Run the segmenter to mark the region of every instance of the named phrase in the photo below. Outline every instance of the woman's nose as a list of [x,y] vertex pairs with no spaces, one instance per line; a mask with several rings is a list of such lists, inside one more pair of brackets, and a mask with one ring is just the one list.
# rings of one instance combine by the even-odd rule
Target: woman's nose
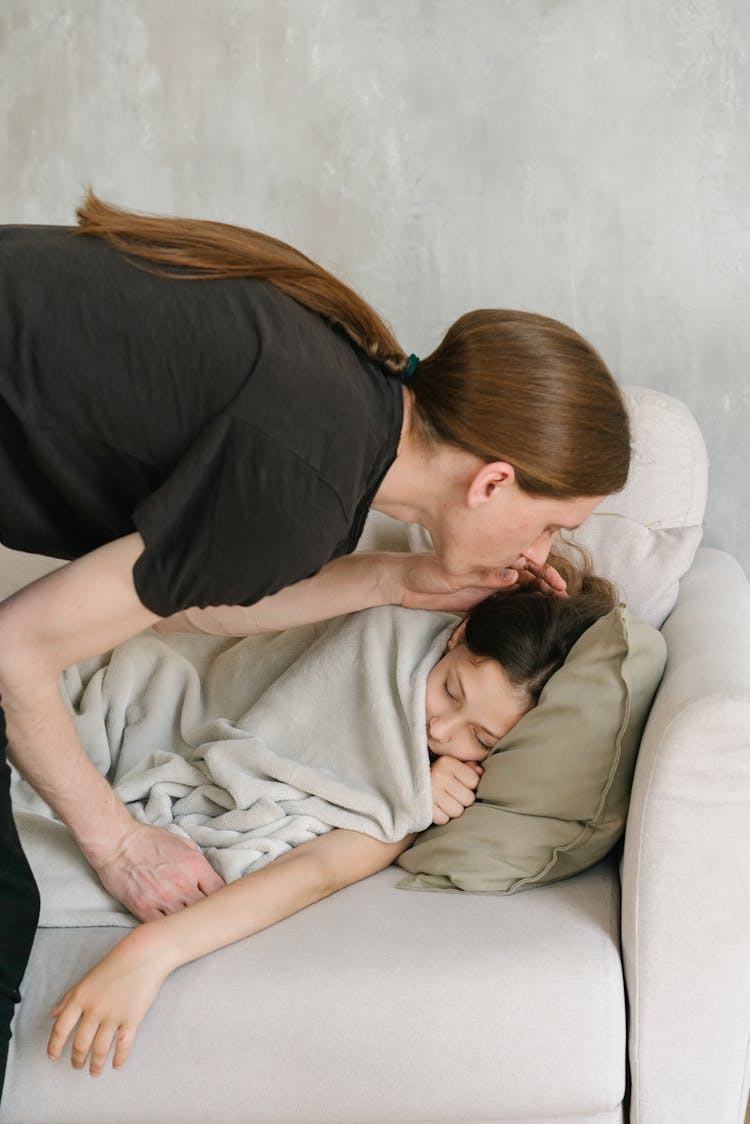
[[532,544],[522,552],[522,556],[530,562],[535,569],[539,569],[543,566],[547,559],[551,548],[555,533],[545,532]]

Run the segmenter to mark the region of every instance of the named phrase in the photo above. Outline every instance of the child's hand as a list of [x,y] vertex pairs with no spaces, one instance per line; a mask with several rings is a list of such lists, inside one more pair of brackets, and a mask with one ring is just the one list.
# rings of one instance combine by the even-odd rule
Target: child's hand
[[484,771],[483,767],[477,762],[465,761],[446,755],[439,755],[431,765],[431,776],[433,807],[433,824],[444,825],[451,819],[459,817],[465,809],[475,801],[475,790]]
[[55,1021],[48,1044],[48,1056],[53,1060],[58,1058],[70,1034],[77,1025],[71,1048],[71,1062],[74,1069],[83,1069],[90,1053],[90,1074],[95,1077],[102,1073],[113,1039],[116,1043],[112,1066],[117,1069],[125,1063],[138,1028],[171,968],[168,964],[160,942],[152,936],[151,924],[145,924],[129,934],[63,996],[50,1012]]

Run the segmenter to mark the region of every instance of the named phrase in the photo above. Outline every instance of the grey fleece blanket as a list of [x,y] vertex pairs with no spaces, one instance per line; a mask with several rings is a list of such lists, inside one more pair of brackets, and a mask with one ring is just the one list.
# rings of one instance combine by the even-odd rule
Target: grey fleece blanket
[[[392,842],[431,823],[431,793],[425,725],[425,680],[457,620],[449,615],[386,607],[284,632],[237,640],[188,634],[159,634],[149,630],[104,656],[69,669],[60,680],[86,751],[136,818],[194,839],[226,882],[259,868],[288,849],[334,828],[350,828]],[[15,777],[13,797],[21,838],[41,889],[43,926],[130,924],[134,919],[103,890],[65,829],[27,784]]]

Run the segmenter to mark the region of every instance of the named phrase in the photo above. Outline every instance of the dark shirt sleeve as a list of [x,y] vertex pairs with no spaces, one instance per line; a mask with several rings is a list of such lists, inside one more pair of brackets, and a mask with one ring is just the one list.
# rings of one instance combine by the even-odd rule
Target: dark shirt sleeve
[[338,496],[309,465],[273,438],[252,428],[247,422],[221,416],[208,425],[181,458],[159,488],[138,505],[132,516],[146,548],[134,567],[135,588],[144,606],[163,617],[187,607],[228,604],[250,604],[318,571],[327,561],[346,550],[348,528]]

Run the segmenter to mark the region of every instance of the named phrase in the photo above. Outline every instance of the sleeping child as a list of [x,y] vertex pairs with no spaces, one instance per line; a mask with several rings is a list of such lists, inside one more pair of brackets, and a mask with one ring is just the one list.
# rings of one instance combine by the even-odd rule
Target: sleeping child
[[[113,1067],[124,1065],[139,1025],[165,978],[178,966],[257,931],[390,864],[430,822],[446,823],[474,800],[483,761],[535,701],[580,635],[617,602],[610,583],[563,563],[569,596],[549,596],[531,587],[495,594],[478,604],[461,623],[448,614],[383,607],[282,633],[238,639],[152,630],[123,644],[105,660],[90,661],[65,673],[64,684],[84,744],[136,818],[181,832],[198,844],[228,884],[180,912],[155,917],[132,931],[55,1005],[48,1055],[56,1059],[75,1026],[72,1065],[100,1073],[114,1041]],[[179,625],[203,628],[204,615]]]

